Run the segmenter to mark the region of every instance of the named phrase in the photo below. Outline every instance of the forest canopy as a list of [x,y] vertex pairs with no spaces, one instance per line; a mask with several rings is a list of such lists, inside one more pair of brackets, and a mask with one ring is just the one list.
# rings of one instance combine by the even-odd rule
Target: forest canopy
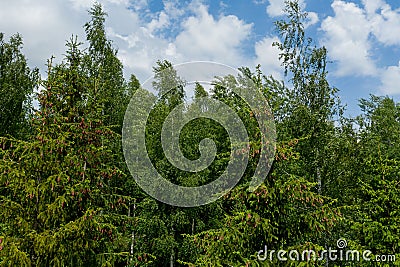
[[[6,40],[4,34],[0,36],[0,266],[331,266],[377,266],[392,266],[400,263],[400,105],[389,97],[372,95],[367,99],[359,99],[360,115],[350,119],[344,115],[345,106],[340,102],[339,89],[329,83],[327,68],[327,48],[316,46],[306,33],[307,14],[301,10],[298,1],[290,1],[286,4],[285,17],[274,24],[281,40],[273,44],[280,50],[280,59],[285,71],[285,82],[261,71],[260,66],[238,68],[239,77],[217,77],[209,90],[196,82],[193,97],[189,102],[185,92],[186,82],[175,72],[172,62],[160,59],[153,68],[156,103],[147,119],[145,140],[148,155],[159,174],[172,183],[188,187],[200,186],[212,182],[225,171],[231,158],[230,151],[236,145],[230,141],[227,130],[219,123],[207,118],[194,119],[183,127],[179,136],[179,149],[186,158],[194,161],[203,155],[199,145],[205,138],[214,141],[216,155],[209,167],[197,172],[183,171],[170,162],[162,149],[162,125],[172,111],[183,104],[185,108],[177,116],[197,108],[197,113],[213,109],[208,100],[219,101],[236,112],[246,129],[249,140],[242,153],[250,155],[243,176],[234,188],[210,204],[188,208],[168,205],[149,196],[137,183],[125,161],[122,139],[125,113],[131,99],[142,86],[134,74],[127,80],[116,48],[106,34],[105,23],[107,15],[100,4],[95,4],[89,11],[89,21],[83,26],[86,34],[84,42],[74,35],[66,43],[64,60],[56,64],[52,58],[48,59],[46,78],[40,77],[38,68],[30,68],[22,51],[23,39],[18,33]],[[250,80],[268,102],[276,127],[276,146],[271,169],[261,185],[254,191],[247,190],[261,158],[262,136],[257,116],[233,88],[245,86],[241,77]],[[331,248],[360,252],[360,258],[333,259],[322,252]],[[285,261],[276,255],[278,250],[291,251],[317,251],[316,257],[292,259],[287,253]],[[166,84],[177,85],[166,93]],[[365,251],[369,252],[369,259],[362,256]]]

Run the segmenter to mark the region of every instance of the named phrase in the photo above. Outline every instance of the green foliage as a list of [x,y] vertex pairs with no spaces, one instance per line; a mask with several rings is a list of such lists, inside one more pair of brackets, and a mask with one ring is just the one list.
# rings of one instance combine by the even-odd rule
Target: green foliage
[[1,138],[1,158],[0,170],[1,176],[0,185],[2,207],[1,211],[1,223],[5,225],[4,238],[5,245],[0,255],[2,265],[17,264],[13,259],[12,250],[20,251],[19,255],[26,255],[25,260],[29,265],[40,266],[91,266],[126,262],[128,256],[127,243],[129,237],[122,230],[130,227],[126,204],[129,199],[118,186],[125,175],[113,163],[116,158],[111,149],[117,137],[92,110],[96,110],[96,106],[85,106],[83,101],[87,88],[86,79],[79,74],[79,63],[82,57],[76,43],[72,42],[68,44],[67,63],[53,67],[49,61],[48,79],[43,83],[44,88],[39,95],[41,110],[35,114],[32,122],[33,134],[32,140],[24,141],[8,138]]
[[121,133],[122,126],[125,110],[131,97],[139,85],[136,77],[132,74],[130,83],[127,86],[123,76],[123,66],[121,62],[117,57],[117,50],[113,48],[111,41],[107,39],[105,29],[105,19],[107,15],[100,4],[96,3],[90,10],[91,20],[85,24],[86,39],[89,43],[88,51],[82,59],[82,67],[85,74],[88,78],[91,85],[87,100],[88,104],[95,103],[98,105],[104,118],[105,125],[112,126],[116,132]]
[[375,254],[394,254],[399,258],[400,240],[399,224],[400,220],[399,206],[400,192],[399,180],[400,170],[400,105],[387,97],[376,97],[372,96],[369,100],[364,99],[360,100],[360,106],[365,113],[358,118],[360,130],[358,135],[359,155],[359,169],[356,182],[360,189],[359,193],[355,197],[353,201],[354,206],[352,212],[349,216],[351,220],[350,224],[352,236],[362,246],[370,250]]
[[[161,140],[162,125],[172,110],[179,109],[174,120],[178,121],[194,110],[199,114],[213,109],[208,100],[218,100],[229,106],[240,118],[247,130],[249,142],[241,153],[250,155],[246,170],[237,187],[213,203],[195,208],[183,208],[170,206],[153,199],[139,188],[125,164],[121,147],[121,132],[125,111],[130,99],[140,87],[138,79],[132,74],[127,82],[123,75],[123,67],[105,31],[106,14],[100,4],[96,4],[88,11],[91,18],[85,25],[87,49],[81,50],[82,43],[74,36],[68,41],[64,61],[56,66],[49,59],[47,80],[39,81],[37,69],[30,70],[21,51],[22,37],[13,35],[7,43],[0,37],[0,266],[299,266],[374,266],[375,262],[279,261],[276,256],[271,260],[260,261],[257,256],[260,250],[320,250],[336,246],[336,239],[346,238],[349,249],[372,250],[373,256],[394,254],[400,260],[400,185],[400,105],[389,98],[373,96],[359,100],[362,114],[354,119],[345,118],[337,94],[338,90],[329,84],[327,73],[327,49],[315,46],[306,35],[304,24],[307,18],[297,1],[286,1],[286,18],[275,23],[282,42],[276,43],[289,85],[261,72],[260,65],[253,71],[246,67],[239,68],[239,76],[216,77],[209,92],[196,82],[192,102],[186,104],[184,89],[186,82],[179,77],[171,62],[164,60],[156,61],[152,86],[157,92],[157,100],[146,124],[146,143],[148,154],[159,173],[173,183],[189,187],[206,184],[216,179],[224,172],[229,161],[231,148],[238,144],[231,144],[227,131],[217,122],[204,117],[193,120],[186,124],[179,133],[179,148],[187,159],[194,160],[201,158],[199,143],[206,138],[212,139],[216,146],[216,156],[211,165],[199,172],[185,172],[175,167],[165,156]],[[266,110],[253,110],[233,89],[247,90],[250,86],[256,86],[268,101],[275,119],[278,138],[274,163],[263,184],[252,193],[247,190],[260,158],[261,132],[256,115]],[[40,102],[36,112],[31,112],[33,100]],[[43,88],[34,100],[33,93],[40,84]]]
[[168,61],[164,60],[165,61],[157,61],[157,66],[153,68],[154,74],[154,80],[152,84],[153,88],[158,91],[158,96],[163,103],[168,106],[171,110],[183,102],[185,96],[184,91],[185,82],[178,76],[176,70],[172,67],[172,63]]
[[[139,86],[136,78],[132,76],[130,84],[126,86],[122,74],[122,66],[110,46],[108,41],[104,43],[102,32],[100,6],[96,5],[91,12],[93,24],[87,26],[88,39],[91,43],[88,55],[79,49],[80,43],[74,37],[67,44],[66,60],[61,64],[54,66],[50,60],[48,66],[48,78],[42,84],[44,88],[38,95],[40,109],[32,116],[32,139],[25,141],[9,138],[1,138],[0,190],[2,206],[0,220],[2,226],[3,248],[0,252],[0,265],[5,266],[25,265],[42,266],[103,266],[125,264],[129,262],[130,229],[133,225],[132,218],[128,216],[132,199],[121,186],[126,179],[126,175],[119,167],[121,155],[118,145],[121,137],[110,128],[115,122],[122,123],[124,105],[127,101],[110,103],[110,99],[117,101],[132,93]],[[99,72],[93,73],[96,68]]]
[[22,37],[18,34],[12,36],[7,44],[4,39],[4,34],[0,32],[0,136],[4,136],[8,135],[20,138],[26,137],[29,132],[29,125],[27,121],[31,111],[31,106],[32,102],[31,95],[37,86],[38,74],[38,69],[31,70],[28,66],[25,58],[21,51],[23,42],[22,41]]

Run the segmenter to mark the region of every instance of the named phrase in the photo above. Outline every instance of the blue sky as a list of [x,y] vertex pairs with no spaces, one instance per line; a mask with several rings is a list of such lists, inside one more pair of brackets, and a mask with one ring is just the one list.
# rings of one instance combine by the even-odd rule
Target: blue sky
[[[124,65],[127,76],[134,73],[142,83],[151,75],[152,66],[159,59],[167,59],[176,64],[195,60],[214,61],[236,67],[247,66],[253,69],[257,64],[261,64],[264,73],[273,75],[278,78],[283,78],[277,51],[271,44],[278,40],[274,29],[273,22],[282,18],[283,0],[234,0],[230,1],[192,0],[185,1],[167,0],[162,1],[148,0],[100,0],[109,16],[106,23],[108,36],[119,50],[119,57]],[[348,108],[347,114],[353,116],[359,113],[356,99],[365,98],[370,94],[389,95],[399,102],[400,98],[400,0],[301,0],[302,8],[310,14],[307,32],[317,45],[323,45],[327,47],[330,62],[329,71],[330,84],[340,89],[340,96]],[[9,36],[17,31],[23,35],[25,45],[24,50],[30,65],[39,67],[44,75],[46,59],[53,55],[60,61],[65,50],[65,43],[74,33],[84,40],[83,24],[89,19],[87,11],[94,2],[91,0],[2,0],[0,11],[0,31]]]

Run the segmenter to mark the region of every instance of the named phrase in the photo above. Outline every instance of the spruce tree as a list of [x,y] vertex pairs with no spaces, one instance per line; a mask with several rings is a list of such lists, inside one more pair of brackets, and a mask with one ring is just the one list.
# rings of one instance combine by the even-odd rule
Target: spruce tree
[[28,67],[26,58],[21,51],[23,43],[22,38],[19,34],[12,35],[8,43],[4,39],[4,34],[0,32],[0,136],[12,136],[20,138],[26,138],[29,131],[29,127],[28,118],[31,114],[32,104],[32,94],[37,85],[39,75],[37,69],[32,70]]
[[94,101],[88,106],[87,99],[88,92],[93,89],[89,80],[82,72],[80,63],[83,57],[77,41],[73,38],[67,45],[66,59],[62,64],[54,66],[50,60],[48,66],[48,79],[42,82],[44,88],[39,94],[40,109],[34,116],[32,123],[34,137],[29,142],[6,137],[1,139],[0,187],[1,197],[0,222],[3,226],[0,234],[3,238],[0,254],[0,264],[4,266],[100,266],[125,265],[129,259],[129,230],[131,226],[127,203],[131,200],[118,185],[126,178],[123,172],[117,168],[115,161],[118,157],[111,149],[117,136],[109,127],[105,126],[101,108]]

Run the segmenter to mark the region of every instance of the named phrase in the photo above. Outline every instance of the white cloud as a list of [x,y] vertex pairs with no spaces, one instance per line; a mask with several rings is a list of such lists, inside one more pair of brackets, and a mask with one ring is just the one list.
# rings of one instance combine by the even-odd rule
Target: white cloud
[[370,53],[371,45],[369,39],[369,35],[371,31],[371,27],[363,10],[353,3],[347,3],[339,0],[335,0],[332,4],[332,7],[335,13],[335,17],[327,17],[322,23],[321,27],[324,32],[325,30],[325,38],[322,43],[327,47],[329,54],[338,64],[338,69],[336,73],[338,76],[357,75],[372,75],[376,74],[376,68],[371,58]]
[[382,84],[379,89],[382,92],[389,95],[399,95],[400,93],[400,61],[398,66],[390,66],[385,69],[384,70],[382,74],[381,79]]
[[[0,24],[1,32],[5,32],[7,36],[18,32],[22,35],[24,43],[24,52],[28,60],[29,65],[33,67],[39,67],[43,76],[45,76],[45,68],[46,60],[52,56],[56,57],[55,62],[60,62],[63,58],[66,50],[65,45],[66,41],[70,39],[72,35],[78,35],[78,40],[84,41],[85,37],[83,26],[89,19],[87,12],[95,1],[93,0],[47,0],[25,1],[21,5],[20,1],[8,0],[2,0],[2,7],[0,10]],[[136,13],[128,10],[129,0],[99,0],[109,15],[106,21],[107,31],[111,32],[116,28],[121,35],[127,36],[130,33],[136,31],[140,26],[140,20]],[[146,1],[142,1],[142,7],[145,6]]]
[[381,0],[362,0],[362,2],[364,6],[367,13],[368,14],[373,14],[385,3]]
[[[109,14],[106,20],[107,30],[107,34],[113,37],[112,33],[116,31],[123,36],[127,36],[140,30],[142,23],[140,18],[138,14],[129,10],[125,6],[117,5],[112,5],[110,6],[105,6],[105,11]],[[89,19],[88,15],[85,16],[85,22]],[[132,45],[132,43],[129,44]],[[110,38],[113,39],[115,38]]]
[[[266,10],[267,14],[271,17],[277,17],[281,16],[285,14],[284,10],[285,8],[285,0],[268,0],[269,4],[267,5]],[[314,12],[307,12],[308,14],[307,20],[304,26],[306,28],[317,23],[319,21],[318,14]],[[305,0],[299,0],[299,5],[303,11],[304,9],[305,11],[306,5]],[[267,1],[257,1],[257,0],[253,3],[258,4],[262,4],[266,2]]]
[[[131,3],[129,4],[131,4],[135,11],[139,11],[146,10],[148,6],[148,1],[150,0],[134,0],[136,1],[131,1]],[[80,0],[76,0],[78,1]]]
[[187,18],[182,22],[182,30],[176,38],[175,43],[177,51],[180,54],[186,59],[191,60],[208,60],[221,61],[227,64],[232,64],[236,65],[243,62],[240,51],[240,47],[243,41],[247,39],[252,30],[252,24],[247,24],[234,15],[220,16],[217,20],[209,13],[205,5],[199,4],[195,9],[195,15]]
[[334,0],[332,5],[335,15],[332,17],[328,17],[321,23],[321,28],[325,33],[325,37],[322,42],[328,49],[330,58],[339,63],[335,74],[338,76],[349,76],[353,75],[374,76],[380,79],[381,82],[380,91],[389,94],[396,94],[400,93],[399,85],[400,79],[399,66],[378,67],[372,54],[375,44],[379,43],[385,46],[396,45],[400,45],[400,31],[395,29],[400,29],[400,9],[395,10],[383,0],[362,0],[363,6],[359,6],[353,3],[340,0]]
[[[71,3],[74,9],[75,9],[79,11],[86,10],[90,9],[96,2],[98,2],[104,5],[122,5],[126,7],[130,5],[130,4],[129,0],[69,0],[65,2],[67,2]],[[134,8],[143,8],[147,5],[147,1],[139,0],[141,1],[135,1],[133,5]]]
[[164,5],[164,9],[167,14],[171,17],[175,19],[176,19],[184,15],[185,13],[185,9],[181,7],[179,7],[179,1],[177,0],[171,0],[165,1],[165,0],[163,1]]
[[319,20],[318,14],[314,12],[308,12],[307,20],[304,26],[306,27],[304,28],[308,28],[308,27],[313,25],[317,23]]
[[[115,32],[109,36],[112,38],[115,36],[116,44],[119,48],[118,52],[118,56],[125,67],[125,72],[129,74],[134,73],[140,81],[143,81],[151,75],[152,71],[152,67],[158,59],[171,59],[171,56],[167,55],[166,50],[168,47],[168,42],[160,37],[154,35],[147,27],[139,25],[134,25],[135,30],[125,36],[123,36]],[[114,31],[118,31],[115,27]]]
[[[226,15],[220,12],[219,16],[211,15],[207,6],[199,0],[194,0],[188,5],[184,6],[177,0],[163,0],[163,10],[156,13],[149,13],[148,0],[143,0],[131,2],[127,0],[99,0],[108,14],[106,21],[106,30],[109,37],[118,50],[118,56],[124,65],[127,76],[133,72],[142,82],[152,74],[152,68],[157,60],[166,59],[174,63],[179,63],[196,60],[221,62],[236,67],[253,65],[255,61],[254,56],[245,53],[243,44],[249,40],[253,30],[253,24],[244,21],[233,15]],[[79,40],[84,41],[85,37],[83,25],[90,19],[87,12],[96,0],[47,0],[25,1],[23,6],[12,0],[4,0],[0,12],[0,25],[3,31],[9,34],[17,32],[21,33],[24,39],[25,52],[31,66],[38,66],[45,77],[45,61],[52,56],[56,55],[56,62],[60,62],[65,52],[65,43],[73,34],[77,34]],[[276,62],[270,60],[271,49],[266,38],[255,45],[257,63],[261,63],[269,73],[277,73]]]
[[229,6],[229,5],[222,1],[220,1],[219,4],[220,12],[226,10]]
[[[242,44],[250,34],[252,29],[252,24],[247,24],[235,16],[230,15],[226,16],[221,14],[218,18],[214,18],[208,11],[208,7],[199,2],[195,1],[185,9],[178,8],[178,1],[164,1],[164,9],[156,14],[152,14],[153,19],[148,23],[141,21],[135,15],[134,18],[124,18],[125,24],[130,21],[133,22],[128,32],[126,29],[122,33],[119,27],[116,27],[112,18],[118,14],[109,14],[110,25],[115,27],[110,28],[108,32],[111,38],[115,40],[119,50],[119,57],[125,66],[128,73],[134,73],[141,81],[151,76],[152,68],[157,60],[165,59],[169,60],[175,64],[188,61],[205,60],[223,62],[237,67],[244,65],[245,59],[240,48]],[[169,31],[172,28],[177,31],[176,37],[170,36],[164,37],[161,31]],[[156,33],[161,30],[160,34]]]
[[29,64],[44,69],[47,60],[53,55],[57,57],[59,61],[65,49],[66,40],[69,40],[72,34],[79,34],[82,38],[84,19],[82,14],[77,12],[67,1],[55,0],[48,0],[26,1],[22,4],[18,1],[8,0],[3,0],[0,12],[0,19],[1,31],[6,33],[8,36],[17,32],[22,35],[24,43],[24,52],[27,56]]
[[91,7],[95,1],[96,0],[70,0],[70,2],[72,5],[74,9],[79,10],[83,9],[87,9]]
[[253,0],[253,3],[257,5],[261,5],[266,3],[268,1],[266,0]]
[[400,29],[400,10],[394,10],[386,3],[382,1],[374,0],[376,1],[368,0],[363,0],[370,25],[371,23],[372,32],[379,41],[385,45],[400,45],[400,30],[393,30],[396,29]]
[[[285,0],[268,0],[269,3],[266,9],[267,14],[272,17],[277,17],[283,15],[284,15],[285,4]],[[300,7],[305,8],[305,5],[304,0],[299,0],[299,3]]]
[[268,75],[272,75],[275,79],[283,79],[283,74],[281,64],[279,57],[280,52],[278,48],[271,45],[275,42],[279,41],[278,37],[265,37],[260,41],[255,44],[255,49],[256,57],[254,65],[261,64],[261,68],[264,74]]
[[159,30],[169,25],[169,18],[167,14],[163,11],[161,11],[158,16],[158,18],[153,19],[147,26],[148,30],[149,28],[150,33],[152,33],[157,30]]
[[280,16],[284,14],[284,10],[285,6],[284,0],[269,0],[269,3],[266,9],[267,14],[272,17],[275,17]]

